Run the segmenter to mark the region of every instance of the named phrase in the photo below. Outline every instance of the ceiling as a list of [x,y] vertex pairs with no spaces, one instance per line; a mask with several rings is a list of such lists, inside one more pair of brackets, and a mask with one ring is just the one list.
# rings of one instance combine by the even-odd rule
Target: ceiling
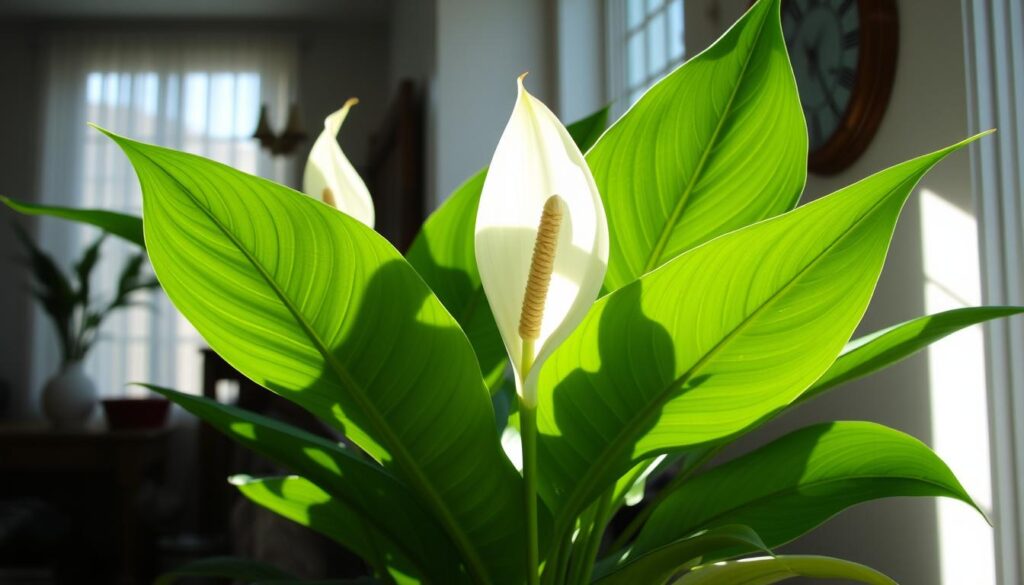
[[385,22],[390,15],[391,0],[3,0],[0,4],[0,15],[7,17],[33,19],[136,19],[140,18],[193,19],[223,18],[228,19],[326,19],[357,23],[372,23]]

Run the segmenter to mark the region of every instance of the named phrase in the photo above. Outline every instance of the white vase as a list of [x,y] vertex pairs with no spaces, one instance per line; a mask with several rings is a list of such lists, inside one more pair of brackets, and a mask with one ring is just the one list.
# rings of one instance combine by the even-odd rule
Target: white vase
[[97,391],[92,381],[84,372],[81,361],[65,364],[59,372],[48,381],[43,390],[42,400],[43,412],[55,428],[63,430],[81,429],[89,420],[98,401]]

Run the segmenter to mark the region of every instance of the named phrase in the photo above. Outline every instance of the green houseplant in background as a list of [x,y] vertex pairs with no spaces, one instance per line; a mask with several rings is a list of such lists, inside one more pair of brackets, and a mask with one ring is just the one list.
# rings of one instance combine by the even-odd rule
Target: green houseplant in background
[[[52,322],[61,349],[61,364],[58,371],[47,383],[43,391],[42,401],[44,413],[57,428],[68,428],[83,424],[89,417],[97,401],[96,388],[82,370],[82,362],[95,342],[104,319],[112,313],[131,304],[133,293],[158,287],[159,283],[144,273],[145,254],[139,253],[132,256],[125,262],[119,276],[113,297],[105,303],[96,302],[90,284],[93,270],[100,258],[100,251],[107,233],[102,234],[87,247],[78,261],[73,264],[74,279],[69,279],[50,255],[40,248],[24,230],[15,225],[18,236],[28,254],[27,264],[30,268],[33,279],[32,293]],[[20,206],[9,199],[3,198],[9,205]]]
[[[1022,312],[1016,307],[971,308],[931,315],[850,342],[875,287],[900,210],[923,173],[971,140],[896,165],[817,201],[797,207],[805,180],[808,138],[781,32],[778,0],[760,0],[715,44],[663,79],[606,132],[603,112],[566,128],[520,85],[518,101],[489,167],[468,180],[430,217],[404,258],[363,221],[348,216],[343,181],[310,195],[337,208],[205,159],[110,135],[127,153],[143,186],[146,249],[160,282],[175,305],[229,363],[264,387],[298,404],[343,433],[355,447],[346,447],[261,416],[168,389],[153,388],[237,441],[295,473],[285,477],[231,479],[243,495],[266,508],[322,533],[364,558],[376,583],[714,584],[771,583],[797,576],[893,583],[877,571],[842,559],[770,553],[855,504],[890,496],[944,496],[975,505],[945,464],[920,441],[874,423],[840,421],[804,428],[729,462],[705,468],[723,446],[827,390],[885,367],[962,327]],[[653,471],[671,462],[681,471],[614,542],[605,537],[609,521]],[[212,574],[265,583],[300,582],[279,570],[240,559],[210,559],[165,576]],[[507,373],[515,380],[517,409],[507,420],[497,420],[491,400],[501,395]],[[94,211],[32,210],[103,224]],[[520,436],[506,454],[498,437]]]

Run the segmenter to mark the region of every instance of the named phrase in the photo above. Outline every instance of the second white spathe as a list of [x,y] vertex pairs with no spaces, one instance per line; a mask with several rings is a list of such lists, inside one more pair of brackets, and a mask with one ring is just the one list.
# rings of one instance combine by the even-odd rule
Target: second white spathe
[[324,128],[314,143],[304,170],[302,191],[309,196],[333,206],[372,228],[375,222],[375,211],[372,199],[365,184],[338,144],[337,135],[351,107],[358,103],[357,99],[351,98],[338,110],[327,116],[324,121]]

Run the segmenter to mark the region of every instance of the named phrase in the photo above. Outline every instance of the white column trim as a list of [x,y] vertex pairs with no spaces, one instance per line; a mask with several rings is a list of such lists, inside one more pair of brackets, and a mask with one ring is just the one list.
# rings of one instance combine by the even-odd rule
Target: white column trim
[[[980,141],[977,147],[971,149],[973,182],[979,223],[983,293],[986,304],[1024,304],[1024,218],[1021,199],[1024,189],[1024,116],[1021,110],[1024,97],[1024,18],[1019,0],[964,0],[965,51],[967,60],[969,125],[973,133],[997,127],[995,136]],[[1021,318],[990,324],[987,337],[987,359],[992,457],[997,572],[1000,585],[1014,585],[1024,582],[1024,565],[1019,552],[1024,549],[1024,325]]]

